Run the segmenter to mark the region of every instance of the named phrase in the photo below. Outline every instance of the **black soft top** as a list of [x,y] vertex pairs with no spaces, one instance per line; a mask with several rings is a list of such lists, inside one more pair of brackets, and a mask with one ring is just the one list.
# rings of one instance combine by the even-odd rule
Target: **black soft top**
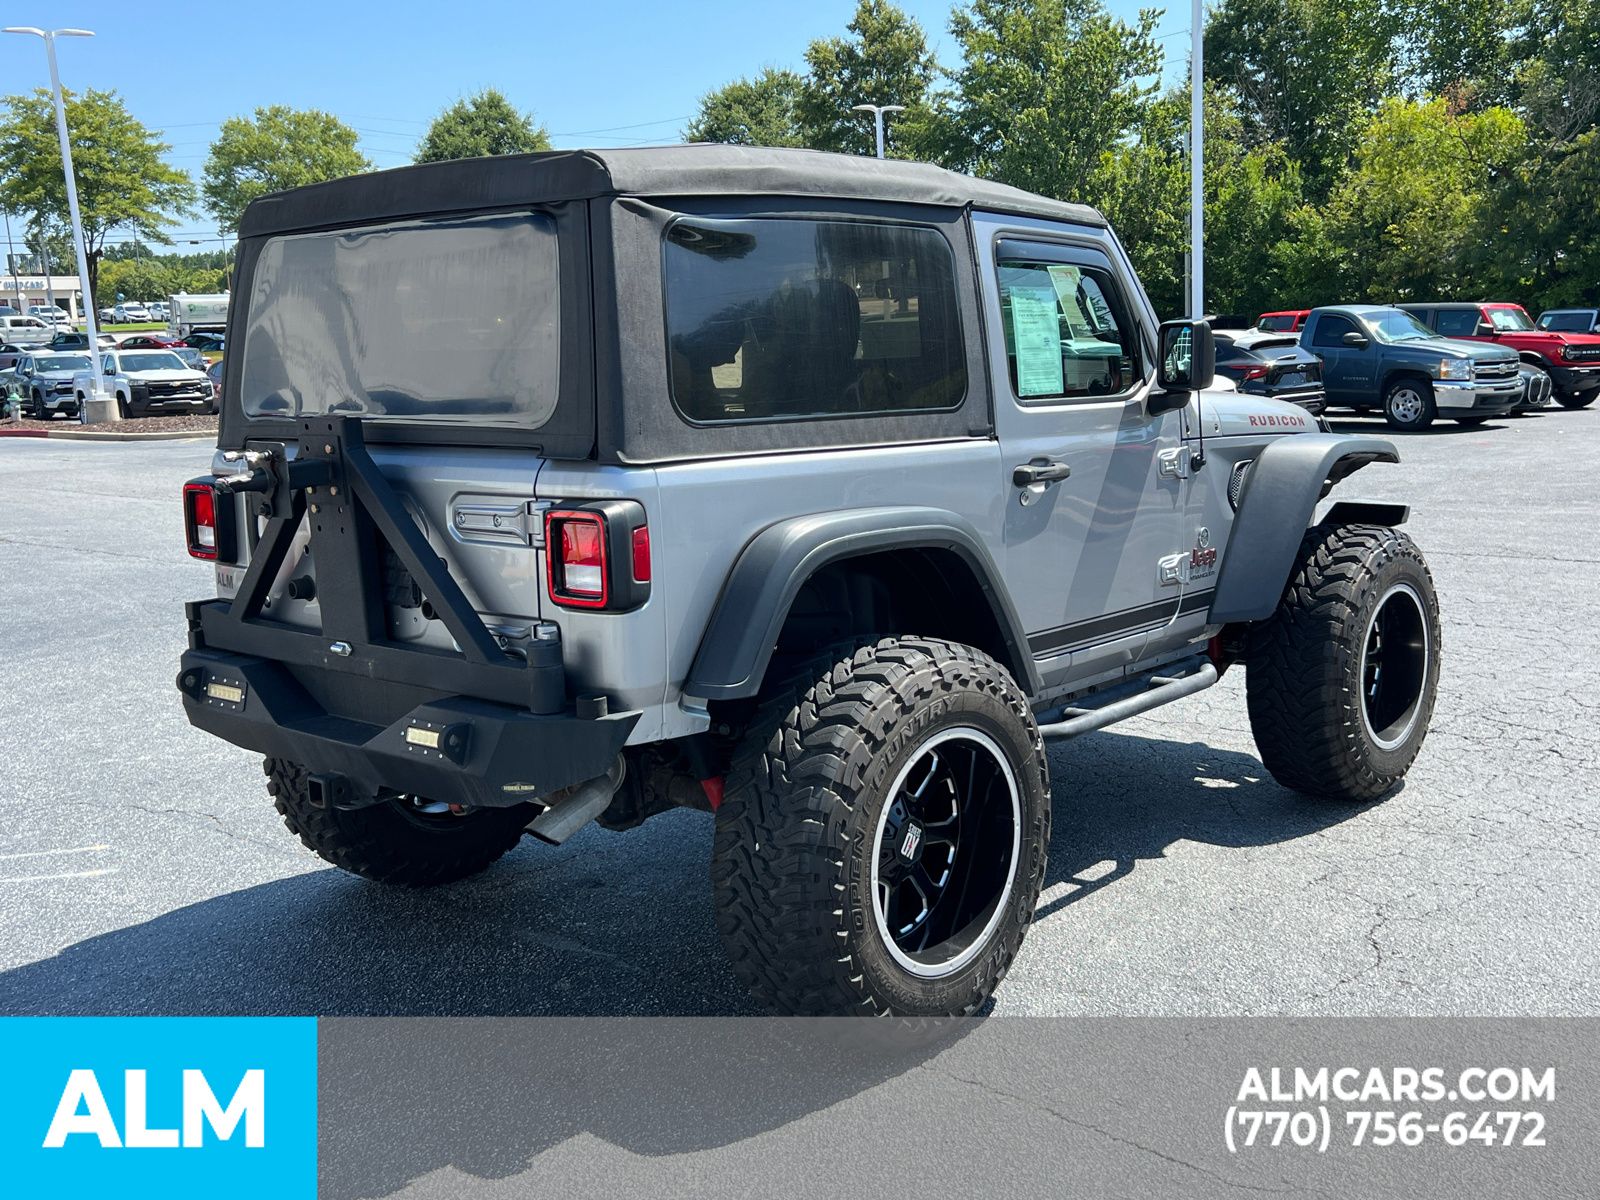
[[269,195],[250,203],[241,222],[240,237],[377,222],[395,218],[615,196],[780,196],[901,202],[962,209],[971,208],[1099,226],[1107,224],[1097,210],[952,172],[929,164],[801,150],[696,144],[651,148],[559,151],[432,163],[364,174]]

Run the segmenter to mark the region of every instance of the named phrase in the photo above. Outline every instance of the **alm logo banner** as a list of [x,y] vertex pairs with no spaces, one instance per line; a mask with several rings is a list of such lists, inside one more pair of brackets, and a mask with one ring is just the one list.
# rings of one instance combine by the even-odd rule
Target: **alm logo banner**
[[99,1193],[129,1197],[226,1196],[230,1199],[310,1200],[316,1189],[316,1021],[309,1018],[0,1018],[0,1194],[25,1199]]

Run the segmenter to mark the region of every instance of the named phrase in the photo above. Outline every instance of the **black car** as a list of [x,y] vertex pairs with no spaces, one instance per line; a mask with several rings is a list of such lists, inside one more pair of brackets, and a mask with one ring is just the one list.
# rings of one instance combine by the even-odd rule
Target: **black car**
[[1247,347],[1237,344],[1226,331],[1215,333],[1216,371],[1234,380],[1239,391],[1295,403],[1315,415],[1321,413],[1326,405],[1321,362],[1317,356],[1302,348],[1296,336],[1257,338]]
[[[63,331],[56,334],[45,348],[53,352],[80,351],[89,349],[87,333],[76,331]],[[104,333],[98,335],[97,342],[102,351],[117,348],[116,339]]]

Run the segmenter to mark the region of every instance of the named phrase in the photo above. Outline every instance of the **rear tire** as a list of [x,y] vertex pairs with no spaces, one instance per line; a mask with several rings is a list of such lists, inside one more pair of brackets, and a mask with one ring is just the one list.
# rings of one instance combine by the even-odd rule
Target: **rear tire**
[[1385,392],[1383,410],[1386,421],[1391,427],[1405,431],[1420,431],[1429,427],[1438,414],[1431,386],[1428,382],[1416,377],[1406,376],[1394,381]]
[[899,638],[823,654],[760,704],[737,754],[717,816],[712,875],[721,937],[735,974],[764,1008],[777,1013],[933,1016],[972,1014],[988,1000],[1018,952],[1042,887],[1050,829],[1048,774],[1041,740],[1025,696],[1005,668],[973,647],[927,639]]
[[1314,526],[1301,544],[1301,564],[1289,581],[1274,616],[1252,628],[1246,652],[1246,690],[1250,722],[1263,763],[1278,782],[1299,792],[1342,801],[1373,801],[1391,790],[1407,772],[1424,742],[1435,700],[1440,662],[1440,613],[1431,575],[1417,546],[1404,533],[1374,525]]
[[310,804],[306,769],[298,763],[268,758],[264,764],[269,790],[287,828],[308,848],[336,867],[381,883],[418,888],[447,884],[483,871],[514,846],[534,812],[531,806],[477,809],[458,816],[419,813],[404,797],[357,809],[318,808]]

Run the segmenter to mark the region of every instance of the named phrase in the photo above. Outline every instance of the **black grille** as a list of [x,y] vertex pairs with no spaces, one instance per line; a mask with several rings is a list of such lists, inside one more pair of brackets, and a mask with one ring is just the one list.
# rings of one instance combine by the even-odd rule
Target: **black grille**
[[1568,362],[1593,362],[1600,361],[1600,347],[1585,347],[1568,347],[1565,356]]

